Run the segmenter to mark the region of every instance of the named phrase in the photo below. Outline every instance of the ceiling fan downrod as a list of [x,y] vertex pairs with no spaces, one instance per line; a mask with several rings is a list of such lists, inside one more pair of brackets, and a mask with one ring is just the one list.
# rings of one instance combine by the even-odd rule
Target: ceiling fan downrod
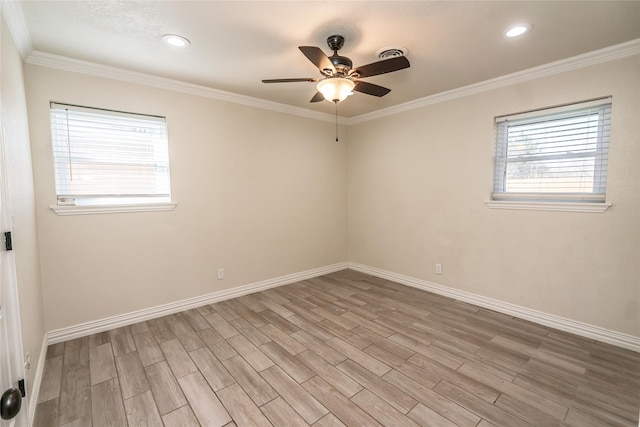
[[334,77],[347,77],[353,66],[353,64],[350,58],[339,55],[338,52],[344,45],[345,40],[343,36],[339,35],[333,35],[327,38],[327,44],[332,51],[333,51],[333,55],[329,56],[328,58],[334,66],[335,70]]

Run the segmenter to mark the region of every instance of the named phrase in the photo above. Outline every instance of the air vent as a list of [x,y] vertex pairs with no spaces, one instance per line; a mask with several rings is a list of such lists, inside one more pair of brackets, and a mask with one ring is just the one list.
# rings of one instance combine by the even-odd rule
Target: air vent
[[408,52],[407,48],[400,46],[388,46],[390,47],[385,47],[376,51],[376,57],[382,60],[397,57],[406,56]]

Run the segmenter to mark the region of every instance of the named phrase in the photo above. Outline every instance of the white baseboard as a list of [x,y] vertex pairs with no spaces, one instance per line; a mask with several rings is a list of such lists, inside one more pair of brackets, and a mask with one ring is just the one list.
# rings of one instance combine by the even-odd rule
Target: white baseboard
[[39,388],[47,345],[82,337],[201,306],[320,276],[349,268],[358,271],[378,277],[431,292],[536,323],[634,351],[640,353],[640,337],[629,335],[509,303],[392,272],[352,262],[344,262],[323,267],[250,284],[137,311],[81,324],[48,332],[45,337],[45,341],[34,380]]
[[258,282],[183,300],[102,319],[47,332],[48,344],[53,344],[125,326],[147,320],[164,316],[178,312],[264,290],[308,279],[343,270],[348,268],[348,262],[343,262],[315,269],[305,271]]
[[460,290],[365,265],[350,262],[348,265],[350,269],[413,287],[421,289],[498,312],[530,321],[546,326],[637,352],[640,352],[640,337],[629,335],[573,320],[535,310]]
[[28,396],[28,425],[33,425],[40,387],[42,380],[48,344],[47,334],[45,332],[43,339],[39,356],[37,362],[35,374],[32,383],[32,391],[30,396]]

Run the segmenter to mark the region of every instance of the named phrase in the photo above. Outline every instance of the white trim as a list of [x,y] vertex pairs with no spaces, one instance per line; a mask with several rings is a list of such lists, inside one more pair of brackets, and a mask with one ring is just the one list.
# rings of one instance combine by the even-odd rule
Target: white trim
[[532,118],[539,119],[551,115],[556,115],[568,113],[572,113],[588,109],[593,109],[606,106],[612,103],[612,96],[607,96],[589,100],[573,102],[572,103],[542,108],[521,112],[499,116],[495,117],[495,123],[519,121]]
[[[347,268],[441,295],[560,330],[634,351],[640,353],[640,337],[609,330],[596,326],[527,308],[498,300],[407,276],[353,262],[344,262],[237,287],[175,302],[81,324],[48,332],[45,337],[49,345],[105,331],[209,304],[320,276],[343,270]],[[38,372],[43,362],[39,361]]]
[[610,207],[612,206],[612,203],[566,202],[541,202],[519,201],[505,201],[489,200],[484,202],[488,208],[493,209],[522,210],[552,211],[571,212],[603,213]]
[[619,59],[634,55],[640,54],[640,38],[630,41],[583,54],[492,79],[432,95],[426,97],[351,118],[347,120],[347,124],[352,125],[431,105],[479,93],[513,85],[524,82],[542,78],[585,67]]
[[23,59],[26,59],[33,50],[33,47],[20,2],[18,1],[0,0],[0,6],[1,10],[13,39],[20,54]]
[[29,425],[32,425],[34,420],[38,399],[40,388],[41,385],[48,346],[47,334],[44,334],[41,349],[36,368],[35,376],[32,385],[32,395],[27,396],[29,405],[28,414]]
[[505,314],[546,326],[634,351],[640,353],[640,337],[609,330],[596,326],[550,314],[483,296],[407,276],[349,261],[349,268],[358,271],[402,284],[421,289]]
[[183,300],[102,319],[51,331],[47,333],[48,343],[53,344],[97,333],[186,310],[213,303],[276,287],[285,285],[347,269],[349,265],[345,262],[327,266],[262,281]]
[[114,213],[137,212],[166,211],[174,210],[177,205],[175,202],[166,202],[162,203],[135,204],[125,205],[98,205],[94,206],[84,205],[77,206],[73,205],[51,205],[50,207],[56,214],[61,216],[74,215],[97,214]]
[[[71,58],[39,51],[33,51],[24,61],[29,64],[41,66],[131,83],[167,90],[224,101],[317,120],[331,122],[335,122],[335,115],[320,112],[243,95],[157,76]],[[347,119],[339,118],[339,124],[345,124]]]
[[[312,119],[331,122],[335,121],[334,115],[233,93],[152,75],[89,62],[38,51],[32,51],[25,60],[26,63],[52,68],[122,81],[199,96],[220,100]],[[348,125],[360,123],[419,108],[483,92],[545,77],[638,54],[640,54],[640,38],[630,41],[532,68],[481,82],[436,94],[351,118],[340,117],[338,123]]]

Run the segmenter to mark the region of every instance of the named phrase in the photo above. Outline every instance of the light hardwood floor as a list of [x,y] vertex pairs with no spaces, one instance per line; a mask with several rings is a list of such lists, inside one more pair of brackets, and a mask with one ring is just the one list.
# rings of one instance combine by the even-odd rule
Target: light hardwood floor
[[607,345],[353,271],[347,270],[55,345],[48,348],[34,426],[264,426],[516,426],[637,426],[640,403],[640,354]]

